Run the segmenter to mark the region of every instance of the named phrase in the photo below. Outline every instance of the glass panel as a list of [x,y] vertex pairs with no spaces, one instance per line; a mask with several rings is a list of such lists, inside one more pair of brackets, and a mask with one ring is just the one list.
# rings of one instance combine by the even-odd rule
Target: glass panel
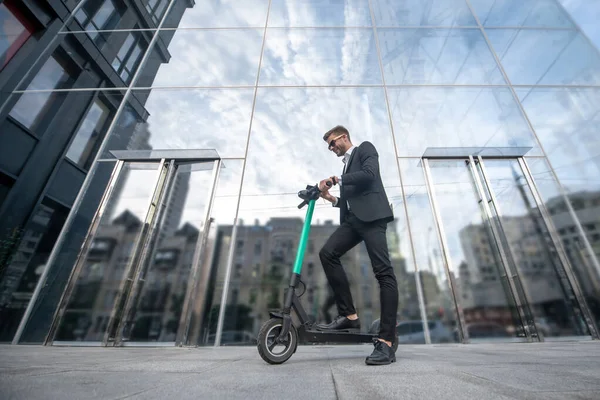
[[573,1],[571,0],[558,0],[560,4],[570,16],[575,24],[587,35],[595,46],[600,49],[600,26],[598,22],[600,19],[600,2],[593,2],[582,0]]
[[460,287],[457,296],[464,313],[467,331],[471,342],[486,341],[498,341],[525,340],[523,329],[490,225],[490,221],[485,213],[470,170],[465,160],[430,160],[429,162],[435,197],[448,247],[451,264],[451,273],[457,278]]
[[[32,93],[20,95],[18,100],[11,110],[9,115],[31,131],[36,132],[40,127],[40,130],[46,128],[43,123],[47,117],[53,113],[65,97],[59,92],[43,92],[39,93]],[[62,55],[57,52],[47,60],[26,88],[26,90],[41,90],[64,89],[72,87],[75,81],[77,74],[70,69]]]
[[[109,151],[113,150],[186,149],[213,149],[222,157],[244,157],[246,148],[254,89],[154,89],[132,91],[132,98],[117,121],[116,127],[108,142],[103,157],[113,158]],[[140,107],[140,103],[145,103],[145,108]]]
[[[566,199],[561,194],[558,184],[554,178],[549,164],[546,159],[536,158],[528,158],[527,162],[534,179],[535,184],[550,215],[555,229],[562,243],[579,286],[595,321],[596,325],[600,327],[600,191],[592,185],[588,191],[583,183],[581,189],[577,189],[577,182],[569,179],[561,179],[562,186],[570,190],[567,199],[573,208],[578,221],[574,220],[565,203]],[[577,225],[581,225],[584,234],[591,248],[590,252]],[[555,173],[561,173],[560,169]]]
[[158,174],[158,164],[137,164],[126,163],[116,183],[87,253],[82,255],[84,263],[54,339],[58,341],[102,341],[108,326],[112,310],[127,273],[127,267],[136,251],[136,244],[145,230],[144,223]]
[[549,160],[563,186],[570,192],[575,193],[584,191],[593,192],[600,192],[600,137],[597,130],[600,125],[600,89],[542,88],[518,88],[517,92]]
[[490,50],[479,29],[378,29],[384,71],[387,84],[505,84]]
[[388,94],[399,156],[421,157],[429,147],[530,147],[528,155],[539,154],[535,140],[509,89],[505,88],[458,88],[444,87],[440,88],[426,87],[416,88],[388,88]]
[[[322,135],[341,121],[348,121],[347,126],[355,144],[370,140],[379,152],[380,171],[389,201],[393,203],[396,216],[401,213],[399,181],[382,88],[341,89],[316,89],[295,88],[291,89],[259,89],[239,212],[240,221],[235,246],[222,343],[253,343],[261,325],[268,317],[268,309],[282,305],[283,293],[290,273],[306,209],[298,209],[297,191],[327,176],[341,173],[344,163],[328,151]],[[336,313],[318,254],[327,239],[339,224],[339,210],[320,200],[316,205],[302,275],[307,289],[301,300],[308,314],[321,323]],[[358,245],[341,259],[351,279],[351,290],[359,311],[362,330],[367,331],[373,321],[379,317],[378,287],[363,245]],[[404,232],[405,226],[399,216],[398,226],[388,225],[388,242],[400,289],[409,290],[415,279],[405,265],[407,255],[402,252],[400,232]],[[398,311],[404,318],[419,318],[414,288],[410,297],[404,292]],[[217,286],[216,295],[220,300],[223,289]],[[341,108],[334,105],[343,103],[347,106]],[[305,115],[313,115],[315,119],[307,119]],[[336,186],[331,193],[340,193]],[[313,132],[312,136],[300,133]]]
[[106,130],[111,120],[110,117],[111,111],[100,98],[96,98],[89,109],[77,131],[74,138],[69,147],[66,157],[73,161],[81,167],[87,169],[91,164]]
[[456,26],[476,26],[477,24],[464,0],[398,0],[394,1],[382,0],[373,0],[372,4],[377,26],[441,26],[447,27]]
[[576,306],[572,289],[569,284],[548,232],[526,180],[522,173],[517,160],[485,160],[484,164],[491,189],[495,194],[498,208],[494,210],[499,213],[507,245],[511,251],[512,259],[518,275],[515,280],[520,282],[527,294],[529,305],[538,328],[545,337],[570,336],[587,334],[587,329],[582,330],[583,324],[580,311]]
[[212,0],[209,2],[191,2],[188,0],[175,0],[172,8],[163,25],[163,28],[223,28],[264,27],[266,22],[269,0],[246,0],[242,2],[235,0]]
[[11,341],[16,331],[34,290],[59,233],[62,228],[69,210],[48,199],[44,199],[34,212],[28,224],[21,234],[19,247],[4,270],[0,282],[0,341],[5,342]]
[[138,83],[137,86],[163,86],[211,86],[234,85],[255,85],[261,51],[263,35],[263,29],[245,29],[243,30],[191,30],[161,31],[159,35],[161,40],[168,46],[167,51],[171,58],[165,58],[162,52],[153,51],[149,63],[157,66],[162,62],[153,80],[149,79]]
[[[450,343],[458,341],[457,327],[458,327],[454,303],[437,234],[436,227],[430,204],[422,166],[420,159],[399,159],[412,237],[425,307],[425,315],[429,324],[431,343]],[[407,329],[410,322],[421,322],[421,315],[417,307],[416,292],[410,296],[413,298],[411,314],[411,318],[404,321]],[[409,238],[405,234],[403,241],[408,244]],[[412,259],[409,264],[414,270]],[[402,341],[402,336],[399,332],[400,344]]]
[[164,208],[160,217],[160,224],[154,232],[152,241],[149,245],[147,258],[141,267],[143,271],[140,277],[138,293],[134,301],[132,313],[126,319],[123,335],[124,341],[175,342],[188,285],[192,282],[190,274],[199,240],[205,228],[205,214],[213,182],[213,162],[180,164],[172,184],[166,193],[163,202]]
[[259,84],[268,85],[337,85],[360,84],[381,84],[381,74],[377,57],[376,46],[372,29],[303,29],[299,28],[291,29],[269,29],[267,34]]
[[84,196],[81,205],[75,213],[72,223],[66,228],[64,240],[56,250],[57,254],[54,262],[50,265],[47,277],[41,288],[38,298],[33,307],[30,317],[25,326],[20,343],[42,343],[49,331],[54,314],[57,310],[58,304],[69,279],[70,274],[74,266],[82,244],[107,185],[115,165],[115,162],[101,162],[91,178],[91,183]]
[[271,3],[271,9],[269,13],[269,21],[268,25],[271,27],[321,27],[330,26],[363,27],[372,26],[368,0],[334,1],[323,2],[322,0],[273,0]]
[[512,84],[519,85],[535,85],[539,84],[554,85],[596,85],[600,83],[600,52],[593,48],[587,40],[576,31],[554,30],[536,30],[488,29],[487,34],[491,44],[495,50]]
[[558,0],[530,0],[526,1],[518,0],[504,0],[500,1],[490,0],[468,0],[483,26],[538,27],[553,27],[572,28],[573,26],[568,16],[558,4]]
[[[222,293],[226,271],[231,240],[231,234],[238,202],[243,166],[243,160],[224,160],[217,185],[214,203],[211,215],[213,219],[206,249],[206,257],[201,260],[200,269],[201,278],[194,297],[188,340],[189,345],[209,346],[214,344]],[[229,315],[225,319],[226,325],[228,320]]]

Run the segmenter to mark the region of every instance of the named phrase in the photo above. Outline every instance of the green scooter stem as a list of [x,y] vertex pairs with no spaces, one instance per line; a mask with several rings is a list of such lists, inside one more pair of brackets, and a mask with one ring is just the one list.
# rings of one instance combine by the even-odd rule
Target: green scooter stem
[[311,222],[315,206],[316,200],[310,200],[308,205],[308,209],[301,234],[297,253],[294,266],[293,273],[300,275],[302,269],[302,265],[304,257],[311,225]]

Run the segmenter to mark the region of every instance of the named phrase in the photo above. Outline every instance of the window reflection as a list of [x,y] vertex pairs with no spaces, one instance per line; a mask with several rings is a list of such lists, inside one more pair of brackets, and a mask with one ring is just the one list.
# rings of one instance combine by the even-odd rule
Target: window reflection
[[492,54],[479,29],[462,29],[458,30],[436,29],[378,29],[382,61],[387,84],[505,84]]
[[[12,339],[34,290],[57,237],[66,219],[68,210],[49,199],[45,198],[36,210],[27,226],[18,233],[20,242],[16,251],[7,264],[2,266],[3,273],[0,282],[0,336],[0,341],[8,341]],[[7,260],[0,260],[1,264]]]
[[87,0],[75,15],[75,18],[98,46],[102,46],[106,41],[106,33],[97,31],[105,31],[113,29],[117,26],[121,18],[125,11],[125,5],[119,0],[107,0],[95,1]]
[[385,0],[372,0],[372,4],[377,26],[438,26],[442,27],[463,26],[477,26],[477,24],[464,0],[397,0],[393,1]]
[[[175,0],[171,10],[164,23],[163,28],[211,28],[224,27],[231,28],[254,27],[264,27],[266,20],[269,0],[245,0],[241,2],[237,0],[213,0],[209,2],[191,2],[188,0]],[[181,17],[184,6],[186,8]]]
[[422,156],[429,147],[523,147],[530,148],[528,154],[532,155],[538,152],[533,135],[529,129],[510,91],[505,88],[468,88],[429,87],[425,88],[389,88],[388,93],[398,150],[400,156]]
[[148,44],[143,37],[141,32],[137,32],[130,32],[112,62],[113,68],[126,83],[130,82],[136,70],[140,63]]
[[67,157],[83,168],[88,169],[94,157],[105,129],[105,125],[109,122],[109,109],[100,98],[96,98],[93,102],[76,133],[74,138],[67,152]]
[[6,66],[11,59],[32,34],[34,30],[32,25],[19,10],[15,7],[14,2],[9,0],[0,4],[0,71]]
[[268,30],[265,42],[264,58],[262,62],[260,84],[269,85],[301,85],[362,84],[381,84],[381,76],[374,37],[372,29],[354,29],[350,28],[342,29],[277,29],[273,28]]
[[530,0],[526,1],[518,0],[504,0],[500,1],[490,0],[469,0],[482,25],[487,26],[536,27],[553,27],[572,28],[573,26],[569,18],[558,4],[558,0]]
[[168,52],[174,56],[162,64],[150,86],[168,87],[173,86],[217,86],[240,85],[255,85],[262,43],[263,30],[253,29],[246,30],[192,30],[160,31],[160,38],[168,44]]
[[336,26],[357,27],[372,26],[368,0],[337,1],[329,2],[324,2],[320,0],[272,0],[269,15],[269,26],[274,27],[315,27]]
[[[60,106],[59,100],[65,98],[58,92],[43,92],[41,93],[22,94],[9,115],[29,129],[35,132],[39,126],[44,130],[48,127],[40,124],[46,116],[52,116],[52,112]],[[28,86],[26,90],[66,89],[72,86],[76,78],[76,73],[61,51],[56,51],[44,64]],[[43,132],[36,132],[40,134]]]
[[[221,157],[243,157],[245,153],[254,91],[249,89],[154,89],[152,90],[134,90],[132,94],[134,98],[125,112],[119,119],[114,132],[110,137],[103,157],[113,158],[108,151],[115,150],[174,149],[215,149]],[[143,119],[134,106],[139,99],[146,99],[145,109],[147,113]]]
[[535,85],[539,84],[556,85],[594,85],[600,83],[600,53],[590,45],[586,39],[576,31],[566,30],[528,30],[486,29],[487,35],[498,57],[512,84],[519,85]]

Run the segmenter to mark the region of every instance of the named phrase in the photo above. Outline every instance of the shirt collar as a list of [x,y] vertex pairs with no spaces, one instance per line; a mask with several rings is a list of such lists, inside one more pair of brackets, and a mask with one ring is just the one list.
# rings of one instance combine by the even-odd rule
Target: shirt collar
[[343,161],[345,165],[348,161],[351,155],[355,148],[355,146],[353,145],[347,150],[343,157]]

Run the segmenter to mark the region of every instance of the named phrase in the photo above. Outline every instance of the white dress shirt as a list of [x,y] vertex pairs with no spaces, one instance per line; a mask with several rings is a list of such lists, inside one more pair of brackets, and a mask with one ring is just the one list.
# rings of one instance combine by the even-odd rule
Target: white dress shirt
[[[349,160],[352,153],[356,147],[356,146],[352,145],[346,152],[343,157],[342,161],[344,164],[344,166],[342,174],[344,174]],[[338,183],[341,187],[342,185],[342,176],[338,176]],[[336,198],[336,200],[333,204],[334,207],[337,206],[339,198]],[[347,201],[347,208],[350,209],[349,203]]]

